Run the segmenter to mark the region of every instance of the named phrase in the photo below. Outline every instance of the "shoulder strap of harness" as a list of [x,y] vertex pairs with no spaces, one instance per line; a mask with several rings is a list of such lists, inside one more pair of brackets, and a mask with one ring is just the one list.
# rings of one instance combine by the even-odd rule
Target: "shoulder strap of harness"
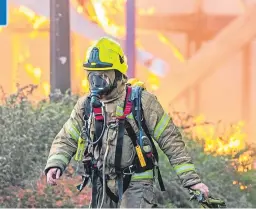
[[[150,141],[152,145],[153,153],[155,160],[156,158],[157,164],[159,159],[157,150],[153,140],[151,136],[145,121],[144,116],[141,99],[143,89],[141,87],[137,86],[133,88],[133,92],[134,91],[132,95],[133,102],[133,106],[132,110],[135,120],[140,132],[140,143],[142,146],[142,139],[141,134],[143,130],[145,134],[146,134]],[[158,168],[158,164],[156,167],[158,173],[158,177],[159,185],[161,189],[161,191],[165,191],[165,189],[163,181],[159,167]]]
[[86,98],[84,102],[83,111],[83,116],[84,118],[82,119],[87,120],[88,120],[90,115],[91,109],[90,105],[91,97],[89,96],[87,97]]
[[132,88],[129,86],[127,86],[126,93],[126,98],[124,104],[124,108],[123,115],[117,117],[118,121],[118,131],[116,148],[115,155],[115,170],[117,173],[121,173],[121,165],[122,151],[124,134],[125,126],[125,120],[128,114],[130,114],[132,109],[132,103],[131,98]]

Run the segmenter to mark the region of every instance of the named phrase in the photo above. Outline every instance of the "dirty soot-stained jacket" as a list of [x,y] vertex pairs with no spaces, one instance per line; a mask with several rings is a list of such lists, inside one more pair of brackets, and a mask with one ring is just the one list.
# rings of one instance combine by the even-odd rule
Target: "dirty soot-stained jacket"
[[[144,114],[144,118],[147,126],[152,137],[167,156],[170,162],[180,179],[184,188],[201,182],[189,155],[186,149],[180,133],[170,117],[164,110],[154,95],[144,90],[142,93],[142,106]],[[77,150],[79,137],[83,124],[84,101],[86,100],[86,95],[78,100],[69,118],[55,138],[52,144],[45,169],[45,174],[51,167],[58,167],[63,172],[71,159],[75,154]],[[111,178],[115,178],[114,161],[117,129],[111,128],[105,131],[103,138],[101,153],[95,149],[94,157],[99,160],[98,167],[100,168],[102,165],[103,156],[106,149],[106,139],[110,140],[109,153],[106,160],[106,172]],[[131,165],[135,154],[135,149],[127,133],[125,133],[123,143],[121,166],[124,167]],[[107,102],[105,104],[107,115],[107,120],[110,120],[113,116],[117,115],[118,109],[123,106],[125,97],[125,91],[115,101]],[[130,123],[136,132],[139,131],[133,118],[130,113],[127,118]],[[93,125],[92,124],[91,135],[93,135],[94,131]]]

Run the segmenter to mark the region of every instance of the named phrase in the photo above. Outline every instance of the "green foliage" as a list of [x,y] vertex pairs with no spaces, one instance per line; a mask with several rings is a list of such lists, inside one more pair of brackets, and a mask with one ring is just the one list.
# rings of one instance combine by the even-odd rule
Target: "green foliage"
[[[1,207],[50,207],[80,207],[88,205],[89,197],[89,193],[85,189],[85,193],[77,195],[74,187],[79,183],[80,179],[68,177],[70,171],[67,171],[62,181],[61,185],[54,188],[46,187],[45,180],[41,175],[45,165],[51,144],[55,136],[68,118],[77,99],[77,97],[66,95],[51,95],[54,102],[44,101],[37,103],[30,102],[26,93],[21,92],[4,99],[0,108],[0,127],[1,133],[0,140],[1,144],[0,149],[0,203]],[[256,207],[255,171],[251,171],[246,173],[239,173],[230,166],[230,159],[226,157],[217,157],[205,154],[202,149],[202,147],[191,140],[185,138],[188,149],[203,180],[209,186],[213,196],[226,199],[228,207]],[[180,187],[179,182],[170,165],[165,155],[160,151],[161,164],[160,162],[161,172],[165,179],[167,192],[157,194],[160,202],[167,207],[199,207],[193,202],[188,202],[189,196],[187,191]],[[238,181],[250,186],[247,190],[241,191],[238,185],[233,185],[233,181]]]
[[[59,131],[63,124],[63,122],[67,120],[72,109],[76,101],[76,97],[72,97],[67,94],[60,97],[59,96],[57,101],[53,102],[42,101],[36,104],[29,101],[27,93],[23,91],[2,100],[3,103],[0,107],[0,125],[1,135],[0,140],[1,144],[0,149],[0,165],[1,169],[0,176],[0,196],[10,196],[10,187],[22,187],[32,186],[36,180],[40,177],[47,159],[52,140]],[[52,99],[57,98],[53,94]]]
[[[237,172],[231,165],[230,158],[221,156],[215,156],[203,153],[203,147],[190,139],[184,138],[188,150],[191,156],[199,174],[203,181],[209,188],[212,196],[224,199],[228,207],[237,208],[249,208],[256,207],[256,201],[255,196],[256,192],[255,181],[256,174],[255,170],[250,172],[242,173]],[[161,150],[159,150],[161,162],[160,166],[163,174],[168,182],[172,182],[175,178],[178,182],[177,176],[169,164],[168,160]],[[176,204],[174,205],[187,204],[183,198],[181,202],[177,199],[177,195],[173,196],[169,196],[169,200],[167,202],[170,200]],[[238,181],[244,183],[242,184],[250,185],[247,190],[241,190],[239,184],[234,185],[233,182]],[[186,197],[188,192],[180,187],[176,186],[175,191],[180,191],[183,195],[183,197]],[[198,207],[197,203],[193,203],[193,205]],[[173,187],[176,184],[172,184]]]
[[[243,173],[237,172],[231,164],[231,157],[215,156],[210,155],[204,153],[201,146],[198,145],[193,141],[187,139],[186,141],[192,156],[198,169],[199,174],[202,176],[202,180],[208,184],[211,190],[213,195],[226,199],[228,207],[238,207],[242,208],[247,207],[256,207],[256,200],[254,195],[256,191],[255,183],[255,179],[256,171],[254,170],[247,172]],[[248,185],[248,189],[244,190],[240,190],[240,185]],[[240,184],[233,185],[234,180],[240,182]],[[244,180],[247,179],[247,181]]]

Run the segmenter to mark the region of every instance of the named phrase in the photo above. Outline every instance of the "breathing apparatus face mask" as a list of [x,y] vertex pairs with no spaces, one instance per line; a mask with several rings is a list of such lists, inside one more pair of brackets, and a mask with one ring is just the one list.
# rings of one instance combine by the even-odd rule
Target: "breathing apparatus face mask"
[[94,105],[99,106],[99,101],[100,97],[109,93],[113,85],[112,84],[111,77],[112,73],[114,74],[114,72],[112,72],[109,71],[108,73],[104,72],[90,72],[88,76],[88,80],[90,85],[90,89],[92,101],[92,103],[98,103]]
[[90,85],[90,89],[92,94],[98,94],[100,96],[106,94],[109,90],[111,86],[111,82],[109,77],[104,73],[100,73],[90,72],[88,78]]

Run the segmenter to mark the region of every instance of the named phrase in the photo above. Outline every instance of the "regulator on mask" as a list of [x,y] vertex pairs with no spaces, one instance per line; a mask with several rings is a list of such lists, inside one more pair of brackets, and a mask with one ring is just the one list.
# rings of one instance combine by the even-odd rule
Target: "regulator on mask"
[[111,88],[111,84],[110,80],[107,76],[106,74],[97,73],[95,72],[90,72],[88,78],[90,85],[91,99],[91,103],[92,107],[101,107],[100,97],[103,95],[105,95],[109,92]]

